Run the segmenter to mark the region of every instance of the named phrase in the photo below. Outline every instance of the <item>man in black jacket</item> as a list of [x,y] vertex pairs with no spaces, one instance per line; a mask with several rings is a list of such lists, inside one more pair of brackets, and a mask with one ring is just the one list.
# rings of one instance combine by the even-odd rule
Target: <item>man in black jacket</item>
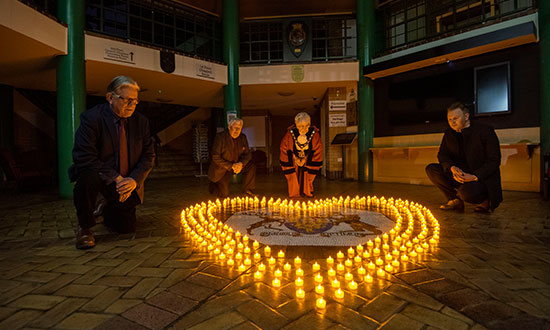
[[80,115],[80,125],[76,133],[73,151],[73,164],[69,169],[69,179],[76,182],[74,189],[74,204],[76,208],[79,225],[76,234],[76,246],[79,250],[95,247],[95,241],[91,228],[95,225],[94,212],[96,199],[100,192],[107,202],[103,210],[104,224],[121,233],[135,232],[135,207],[144,201],[144,181],[152,168],[155,155],[147,118],[138,113],[134,113],[138,100],[139,85],[131,78],[119,75],[113,79],[107,88],[106,103],[93,107]]
[[458,102],[451,105],[447,110],[447,117],[450,128],[445,131],[438,154],[439,164],[429,164],[426,168],[426,172],[429,178],[443,193],[447,199],[447,203],[440,206],[441,210],[464,210],[464,202],[478,204],[473,211],[480,212],[488,212],[493,210],[503,201],[499,166],[501,158],[500,145],[497,135],[492,127],[479,123],[471,123],[468,108],[463,104]]

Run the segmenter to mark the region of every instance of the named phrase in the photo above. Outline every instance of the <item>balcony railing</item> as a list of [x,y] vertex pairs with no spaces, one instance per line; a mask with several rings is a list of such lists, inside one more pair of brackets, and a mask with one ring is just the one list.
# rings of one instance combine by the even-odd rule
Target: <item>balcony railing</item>
[[384,53],[388,53],[413,44],[449,35],[481,25],[500,21],[535,10],[537,0],[393,0],[386,3],[379,8],[384,18],[385,30],[385,46]]
[[[355,59],[357,55],[356,46],[356,29],[355,18],[350,16],[340,16],[336,17],[315,17],[311,19],[311,39],[311,57],[308,61],[331,61],[338,60]],[[284,62],[284,50],[287,39],[287,32],[285,32],[284,20],[268,20],[254,21],[241,23],[240,28],[240,56],[241,63],[251,64],[272,63],[280,63]]]

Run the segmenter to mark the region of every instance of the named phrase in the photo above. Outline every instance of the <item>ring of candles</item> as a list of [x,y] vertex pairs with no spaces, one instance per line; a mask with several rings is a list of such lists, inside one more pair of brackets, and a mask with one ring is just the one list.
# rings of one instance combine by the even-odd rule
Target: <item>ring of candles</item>
[[[265,281],[266,263],[274,273],[271,282],[272,287],[280,289],[282,273],[280,269],[273,270],[278,260],[285,273],[285,278],[291,277],[289,285],[296,286],[296,298],[301,299],[305,297],[304,282],[311,280],[301,267],[305,264],[304,270],[311,270],[317,295],[316,306],[321,309],[326,308],[326,301],[323,297],[325,284],[333,287],[336,298],[344,297],[344,292],[339,285],[341,280],[351,290],[356,290],[360,283],[372,284],[375,277],[383,278],[397,272],[410,261],[421,260],[427,252],[432,251],[439,243],[440,225],[429,209],[417,203],[398,199],[372,196],[360,197],[339,197],[303,202],[276,199],[240,197],[204,202],[190,206],[181,211],[180,220],[182,233],[192,242],[194,247],[208,253],[215,262],[241,273],[250,271],[255,281]],[[217,218],[221,215],[226,216],[249,209],[257,209],[267,212],[274,212],[289,216],[328,216],[348,212],[346,209],[354,209],[375,211],[383,214],[395,222],[395,226],[385,233],[361,245],[347,247],[331,257],[327,255],[325,265],[329,275],[324,278],[320,272],[321,266],[317,261],[311,264],[300,256],[288,256],[296,269],[294,277],[290,272],[292,268],[291,263],[285,261],[286,254],[282,249],[272,257],[270,245],[263,245],[257,241],[249,242],[250,238],[233,229]]]

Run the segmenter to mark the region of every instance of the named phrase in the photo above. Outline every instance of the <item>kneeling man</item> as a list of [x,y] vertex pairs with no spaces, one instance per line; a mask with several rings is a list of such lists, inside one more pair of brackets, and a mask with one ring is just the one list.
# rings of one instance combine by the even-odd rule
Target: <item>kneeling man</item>
[[447,203],[440,206],[441,210],[454,210],[463,211],[465,202],[476,204],[474,212],[486,212],[493,211],[503,200],[502,194],[500,172],[499,168],[501,159],[500,146],[498,138],[493,128],[487,125],[470,121],[468,108],[463,104],[458,102],[451,105],[447,110],[447,117],[450,128],[445,131],[438,154],[439,164],[429,164],[426,168],[426,172],[429,178],[443,193],[447,199]]

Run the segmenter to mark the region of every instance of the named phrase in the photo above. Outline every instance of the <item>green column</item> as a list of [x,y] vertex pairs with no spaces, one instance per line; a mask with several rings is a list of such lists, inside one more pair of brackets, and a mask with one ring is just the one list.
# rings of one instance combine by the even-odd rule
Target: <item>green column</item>
[[227,66],[228,76],[228,84],[224,88],[225,125],[227,126],[227,113],[235,113],[240,118],[241,98],[239,80],[239,64],[240,56],[239,33],[239,0],[223,0],[223,44],[224,60]]
[[358,172],[359,180],[365,182],[373,182],[373,159],[372,152],[368,149],[373,146],[374,128],[374,86],[372,81],[363,76],[363,68],[371,63],[375,41],[374,33],[375,25],[375,16],[374,1],[370,0],[357,0],[357,55],[359,64],[358,101]]
[[86,94],[85,87],[85,56],[84,51],[85,47],[84,26],[84,1],[64,0],[58,0],[58,18],[68,26],[67,42],[68,42],[67,54],[59,58],[57,73],[57,129],[59,192],[61,197],[71,198],[73,187],[69,180],[67,171],[72,162],[72,150],[74,142],[74,135],[78,126],[80,113],[84,111]]
[[539,1],[539,9],[540,49],[540,56],[541,60],[540,67],[540,86],[541,102],[540,106],[541,118],[541,127],[540,131],[541,147],[541,151],[542,155],[550,153],[550,70],[550,2],[546,0],[547,1]]

